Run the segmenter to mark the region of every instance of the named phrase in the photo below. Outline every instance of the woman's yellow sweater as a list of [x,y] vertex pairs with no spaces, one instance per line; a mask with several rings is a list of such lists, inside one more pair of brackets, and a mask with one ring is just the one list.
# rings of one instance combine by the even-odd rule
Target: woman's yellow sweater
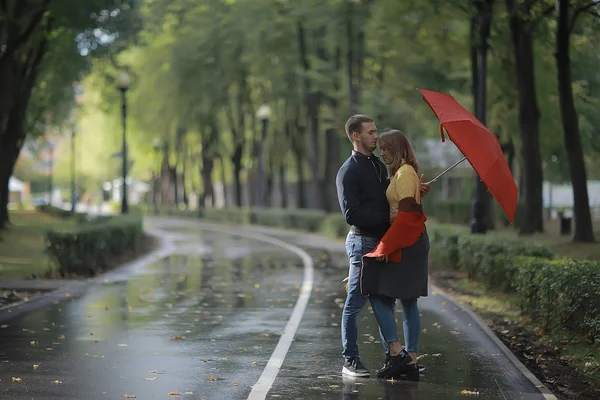
[[416,171],[410,164],[402,164],[396,173],[391,177],[389,186],[386,191],[386,196],[390,206],[390,210],[394,210],[398,208],[398,204],[400,200],[406,197],[414,197],[417,203],[421,204],[420,191],[420,181]]

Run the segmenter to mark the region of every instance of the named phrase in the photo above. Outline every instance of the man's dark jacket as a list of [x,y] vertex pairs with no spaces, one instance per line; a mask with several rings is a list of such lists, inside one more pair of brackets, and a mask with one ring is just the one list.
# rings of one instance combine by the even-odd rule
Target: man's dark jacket
[[347,223],[352,226],[351,230],[358,234],[379,239],[384,236],[390,226],[389,205],[385,193],[389,183],[386,167],[382,161],[376,156],[369,156],[353,151],[351,156],[341,166],[336,177],[337,194],[341,210]]

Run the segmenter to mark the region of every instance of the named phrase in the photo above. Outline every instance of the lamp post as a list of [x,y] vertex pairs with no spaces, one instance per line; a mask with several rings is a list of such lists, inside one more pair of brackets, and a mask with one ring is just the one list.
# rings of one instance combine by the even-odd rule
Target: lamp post
[[[155,168],[152,169],[153,181],[153,195],[152,199],[153,203],[154,213],[158,215],[157,192],[158,187],[157,182],[161,175],[160,166],[160,159],[159,161],[158,174]],[[157,156],[160,150],[161,142],[159,138],[154,138],[152,146],[155,154]]]
[[[479,31],[478,56],[478,62],[479,66],[478,71],[479,75],[478,78],[476,115],[480,122],[486,126],[486,101],[487,87],[486,83],[487,75],[487,52],[489,47],[488,42],[490,34],[490,30],[492,14],[492,6],[493,0],[472,0],[472,3],[477,10],[477,20]],[[480,234],[485,234],[487,230],[485,218],[488,211],[489,197],[486,186],[477,174],[476,179],[476,188],[475,199],[473,203],[473,218],[470,225],[471,233]]]
[[264,158],[265,142],[269,119],[271,114],[271,108],[266,104],[259,107],[256,114],[261,122],[261,137],[259,141],[258,152],[258,190],[257,203],[258,207],[263,207],[265,203],[265,179]]
[[122,188],[122,195],[121,214],[127,214],[129,210],[128,204],[127,181],[126,183],[128,169],[127,154],[126,126],[127,110],[127,103],[126,94],[130,84],[130,80],[128,74],[122,70],[117,80],[117,89],[121,92],[122,112],[122,125],[123,129],[122,142],[122,177],[123,181]]

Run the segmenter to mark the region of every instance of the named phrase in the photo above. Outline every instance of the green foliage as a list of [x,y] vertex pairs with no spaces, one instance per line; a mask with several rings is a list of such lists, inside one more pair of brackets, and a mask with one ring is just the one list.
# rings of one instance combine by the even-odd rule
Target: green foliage
[[596,261],[562,259],[550,260],[537,257],[518,257],[513,260],[515,267],[514,286],[519,296],[522,310],[528,313],[536,320],[540,321],[547,331],[563,328],[583,334],[591,342],[600,338],[600,281],[600,263]]
[[45,234],[46,251],[57,266],[61,276],[82,275],[90,276],[110,268],[114,262],[115,258],[131,252],[136,253],[143,231],[141,215],[133,215],[126,217],[117,217],[93,223],[87,223],[77,227],[67,227],[62,229],[50,230]]

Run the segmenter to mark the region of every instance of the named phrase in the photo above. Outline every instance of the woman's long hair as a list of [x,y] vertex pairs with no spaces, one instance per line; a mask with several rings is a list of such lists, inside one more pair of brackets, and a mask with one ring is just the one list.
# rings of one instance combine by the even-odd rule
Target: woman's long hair
[[406,136],[400,130],[392,130],[382,133],[379,140],[380,142],[380,147],[384,147],[387,152],[391,155],[392,161],[390,165],[388,165],[390,177],[394,176],[402,164],[403,162],[410,165],[418,172],[419,166],[414,150]]

